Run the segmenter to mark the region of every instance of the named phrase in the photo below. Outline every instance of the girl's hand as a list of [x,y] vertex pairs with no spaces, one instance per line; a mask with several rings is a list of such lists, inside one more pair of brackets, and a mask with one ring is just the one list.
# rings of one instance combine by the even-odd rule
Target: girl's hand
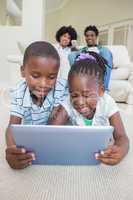
[[119,163],[125,155],[125,153],[123,152],[125,152],[122,146],[114,145],[110,145],[106,150],[102,151],[100,152],[102,153],[96,153],[95,155],[96,159],[101,161],[103,163],[109,165],[115,165]]
[[32,153],[27,153],[25,149],[23,148],[18,148],[14,145],[7,147],[6,150],[6,159],[8,163],[10,166],[11,167],[14,169],[22,169],[32,164],[32,161],[35,160],[35,155]]

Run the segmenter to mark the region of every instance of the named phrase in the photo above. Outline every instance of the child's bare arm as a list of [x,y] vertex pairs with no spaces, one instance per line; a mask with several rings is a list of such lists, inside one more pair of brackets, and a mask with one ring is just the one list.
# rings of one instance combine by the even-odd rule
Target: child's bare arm
[[120,146],[124,149],[123,150],[124,155],[126,155],[128,151],[129,147],[129,141],[124,128],[122,120],[120,116],[120,113],[118,112],[110,118],[110,124],[114,127],[114,131],[113,135],[115,142],[114,144],[118,146]]
[[20,118],[16,116],[11,116],[10,118],[9,125],[6,131],[6,141],[7,145],[6,152],[6,159],[9,165],[14,169],[22,169],[26,167],[30,164],[31,164],[32,160],[34,159],[34,155],[30,153],[26,153],[26,149],[22,148],[20,148],[16,147],[12,134],[10,126],[12,124],[21,124],[21,118]]
[[114,132],[113,134],[114,140],[114,144],[109,146],[107,149],[97,156],[97,159],[101,160],[101,162],[102,162],[109,165],[114,165],[120,162],[124,157],[127,153],[129,148],[129,141],[127,136],[126,135],[124,127],[120,116],[119,112],[116,112],[110,119],[110,126],[111,124],[114,128]]
[[63,125],[67,123],[65,122],[67,122],[69,118],[67,113],[65,109],[60,105],[58,107],[54,107],[54,108],[49,118],[48,123],[50,125]]

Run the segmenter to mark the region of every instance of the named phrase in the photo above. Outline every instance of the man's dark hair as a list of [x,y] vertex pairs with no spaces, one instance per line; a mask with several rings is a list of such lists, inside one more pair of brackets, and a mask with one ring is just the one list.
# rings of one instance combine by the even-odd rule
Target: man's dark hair
[[54,46],[47,42],[43,41],[37,41],[32,43],[26,48],[24,55],[23,64],[24,65],[25,65],[29,58],[33,56],[34,57],[39,57],[52,58],[56,60],[60,63],[60,59],[57,51],[54,47]]
[[91,31],[95,32],[96,36],[100,35],[99,34],[99,32],[96,26],[92,25],[91,25],[87,27],[86,27],[84,31],[84,35],[86,35],[86,32]]
[[[56,33],[56,38],[57,42],[60,42],[60,37],[65,34],[68,33],[70,36],[72,41],[73,40],[77,40],[77,33],[75,29],[71,26],[62,26]],[[71,40],[68,46],[71,46],[72,45],[71,42]]]

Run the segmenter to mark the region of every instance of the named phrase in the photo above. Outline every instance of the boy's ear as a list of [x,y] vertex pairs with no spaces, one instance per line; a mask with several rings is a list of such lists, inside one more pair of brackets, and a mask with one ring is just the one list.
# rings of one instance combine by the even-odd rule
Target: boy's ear
[[23,64],[21,67],[21,75],[24,79],[25,75],[25,72]]

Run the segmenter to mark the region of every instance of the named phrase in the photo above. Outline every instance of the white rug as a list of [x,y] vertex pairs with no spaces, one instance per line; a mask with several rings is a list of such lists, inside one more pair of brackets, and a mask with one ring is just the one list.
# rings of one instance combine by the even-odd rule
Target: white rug
[[123,120],[130,139],[130,149],[129,153],[123,161],[119,165],[115,166],[108,166],[104,165],[96,166],[75,166],[32,166],[23,170],[12,170],[8,165],[5,160],[5,136],[4,132],[8,122],[9,110],[9,99],[4,98],[9,95],[5,93],[6,94],[0,96],[0,162],[0,200],[133,200],[133,155],[132,140],[133,142],[132,123],[133,115],[130,111],[132,107],[126,112],[126,108],[121,106]]

